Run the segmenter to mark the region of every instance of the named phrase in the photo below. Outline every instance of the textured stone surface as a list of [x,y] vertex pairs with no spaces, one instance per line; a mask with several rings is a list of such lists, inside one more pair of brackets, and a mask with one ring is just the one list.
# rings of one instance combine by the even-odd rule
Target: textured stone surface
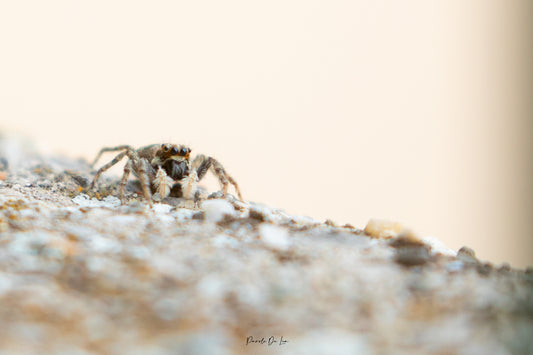
[[[433,240],[420,239],[396,223],[374,220],[364,231],[349,225],[339,227],[335,222],[290,215],[278,209],[232,198],[208,200],[198,205],[176,199],[154,204],[153,210],[146,206],[133,180],[127,187],[128,204],[121,206],[117,198],[118,177],[104,175],[97,191],[89,196],[83,192],[93,175],[86,162],[57,158],[42,158],[27,148],[7,152],[0,143],[0,225],[0,354],[229,354],[233,353],[334,354],[374,353],[506,354],[533,353],[533,276],[531,271],[516,270],[507,264],[497,266],[477,260],[471,249],[465,248],[457,255]],[[8,160],[12,156],[20,157],[16,163]]]

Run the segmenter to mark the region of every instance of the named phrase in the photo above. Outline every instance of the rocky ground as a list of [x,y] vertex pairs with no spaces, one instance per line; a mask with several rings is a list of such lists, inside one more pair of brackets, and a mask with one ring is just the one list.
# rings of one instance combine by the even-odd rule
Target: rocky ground
[[428,354],[533,354],[533,270],[516,270],[509,266],[479,261],[468,247],[454,253],[435,240],[420,238],[396,223],[373,220],[363,229],[288,214],[279,209],[215,194],[197,205],[178,199],[166,199],[149,209],[133,180],[127,187],[127,203],[120,206],[117,189],[120,177],[104,175],[95,193],[84,191],[94,174],[86,161],[40,156],[25,145],[0,138],[0,354],[319,354]]

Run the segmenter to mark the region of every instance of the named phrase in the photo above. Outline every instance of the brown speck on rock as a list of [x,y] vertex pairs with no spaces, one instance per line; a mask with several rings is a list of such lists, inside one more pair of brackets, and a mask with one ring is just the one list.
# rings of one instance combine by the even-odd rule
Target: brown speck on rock
[[250,208],[249,211],[249,218],[262,222],[266,221],[266,219],[263,213],[262,213],[258,210],[254,208]]
[[89,213],[87,212],[91,211],[92,208],[90,207],[80,207],[79,210],[84,213]]
[[[219,220],[216,224],[220,226],[227,226],[234,222],[239,220],[240,219],[232,215],[226,214],[225,214],[220,221]],[[194,216],[193,217],[194,219]]]
[[469,256],[475,258],[475,252],[473,249],[466,246],[462,246],[458,251],[458,255],[462,255]]
[[337,223],[330,219],[328,219],[323,223],[326,225],[332,227],[338,227]]
[[205,213],[202,211],[198,212],[197,212],[192,215],[192,219],[194,220],[198,220],[203,221],[205,218]]
[[492,272],[494,267],[493,266],[491,263],[485,263],[481,264],[481,263],[477,265],[476,269],[479,274],[483,276],[487,276],[488,275]]
[[400,264],[407,266],[415,266],[424,264],[430,260],[430,253],[431,247],[416,237],[410,232],[404,234],[389,241],[389,245],[395,248],[395,261]]

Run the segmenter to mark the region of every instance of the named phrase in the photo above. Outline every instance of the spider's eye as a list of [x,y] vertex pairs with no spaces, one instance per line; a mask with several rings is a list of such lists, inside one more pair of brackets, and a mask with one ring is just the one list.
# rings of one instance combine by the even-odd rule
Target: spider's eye
[[178,153],[178,149],[175,147],[174,146],[171,150],[171,154],[174,155],[176,155]]
[[185,156],[188,152],[189,151],[185,148],[181,148],[180,153],[181,156]]
[[168,151],[168,147],[164,144],[162,144],[161,147],[164,151]]

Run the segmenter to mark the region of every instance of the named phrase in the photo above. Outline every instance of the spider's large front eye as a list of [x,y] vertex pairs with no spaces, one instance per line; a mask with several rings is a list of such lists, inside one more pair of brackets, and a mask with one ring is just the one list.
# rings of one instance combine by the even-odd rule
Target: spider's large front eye
[[181,148],[180,153],[181,156],[185,156],[188,152],[189,151],[185,148]]
[[174,155],[176,155],[178,153],[178,149],[175,147],[174,146],[171,150],[171,154]]

